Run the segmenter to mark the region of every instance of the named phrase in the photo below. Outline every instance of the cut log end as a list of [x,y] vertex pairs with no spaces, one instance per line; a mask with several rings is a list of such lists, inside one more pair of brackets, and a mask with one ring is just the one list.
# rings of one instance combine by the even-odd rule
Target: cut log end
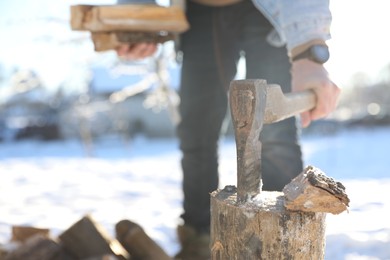
[[118,240],[121,244],[131,255],[131,259],[148,260],[172,260],[159,245],[148,236],[145,232],[142,227],[135,223],[129,220],[122,220],[116,224],[116,235]]
[[89,12],[93,7],[92,5],[73,5],[75,6],[71,6],[70,10],[71,16],[70,23],[72,30],[84,30],[84,26],[85,14]]
[[283,191],[285,195],[285,207],[290,210],[294,211],[315,212],[322,212],[326,213],[339,214],[346,210],[350,201],[347,194],[346,194],[344,185],[327,176],[319,169],[309,165],[304,171],[284,187]]
[[27,226],[12,226],[12,236],[11,241],[24,242],[30,238],[38,234],[44,237],[49,238],[49,229],[43,228],[39,228]]

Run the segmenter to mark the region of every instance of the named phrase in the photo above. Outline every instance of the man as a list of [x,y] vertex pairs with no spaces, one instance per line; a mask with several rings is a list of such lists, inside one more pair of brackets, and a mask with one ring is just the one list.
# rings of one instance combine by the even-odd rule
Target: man
[[[246,61],[247,78],[259,78],[282,86],[284,92],[314,89],[317,96],[317,106],[311,111],[300,114],[301,124],[305,128],[311,121],[324,117],[334,110],[340,90],[330,79],[323,65],[330,56],[325,41],[330,38],[329,31],[331,19],[328,0],[214,0],[187,0],[186,16],[190,24],[190,30],[180,36],[180,46],[183,56],[180,96],[181,100],[180,111],[182,120],[177,129],[182,156],[184,204],[183,226],[179,226],[178,233],[182,248],[176,259],[209,259],[209,240],[210,210],[209,193],[218,188],[218,142],[221,126],[227,111],[227,89],[236,72],[236,65],[241,55],[245,55]],[[295,118],[291,118],[280,122],[264,126],[261,134],[262,148],[262,177],[264,190],[280,190],[293,178],[301,172],[303,168]],[[124,45],[117,49],[118,55],[130,59],[138,59],[150,56],[156,51],[156,44],[141,43],[132,45]]]

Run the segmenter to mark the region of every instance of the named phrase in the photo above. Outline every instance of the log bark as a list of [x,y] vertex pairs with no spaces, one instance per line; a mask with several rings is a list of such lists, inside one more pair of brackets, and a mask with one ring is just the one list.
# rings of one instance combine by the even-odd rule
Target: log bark
[[234,186],[228,186],[224,189],[215,191],[211,194],[211,259],[216,260],[239,260],[244,259],[249,260],[262,259],[266,260],[273,259],[319,260],[324,258],[325,230],[325,221],[326,213],[300,212],[289,211],[284,206],[284,197],[282,192],[268,192],[264,191],[256,197],[251,200],[244,203],[238,202],[236,190]]
[[118,222],[116,226],[117,239],[131,255],[132,259],[141,260],[170,260],[173,259],[169,257],[160,246],[149,237],[139,225],[135,223],[128,220],[123,220]]
[[90,258],[91,257],[107,255],[115,255],[120,260],[125,260],[129,256],[127,252],[116,239],[112,239],[104,229],[92,220],[91,216],[85,216],[61,234],[59,236],[62,245],[70,254],[78,259]]
[[164,31],[171,32],[181,33],[189,29],[189,25],[182,9],[176,6],[168,7],[146,4],[147,5],[137,4],[132,4],[130,5],[107,5],[103,6],[77,5],[71,6],[71,26],[73,30],[85,30],[93,32],[131,31],[154,32]]

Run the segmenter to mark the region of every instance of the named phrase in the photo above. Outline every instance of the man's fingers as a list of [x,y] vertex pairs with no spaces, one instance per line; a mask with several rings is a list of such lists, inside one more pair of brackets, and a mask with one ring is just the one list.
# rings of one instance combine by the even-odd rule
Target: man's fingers
[[155,44],[151,43],[138,43],[140,44],[136,44],[132,45],[128,53],[127,57],[130,59],[140,59],[145,58],[152,55],[155,52],[156,48]]
[[155,52],[157,48],[156,44],[150,43],[148,44],[146,44],[142,50],[140,52],[140,56],[141,58],[145,58],[153,55]]
[[120,57],[122,57],[126,56],[130,48],[130,45],[126,44],[123,44],[119,46],[116,48],[117,55]]
[[311,116],[309,111],[301,113],[300,118],[302,127],[304,128],[309,126],[311,122]]
[[157,44],[155,43],[138,43],[134,44],[122,44],[116,48],[117,55],[122,58],[130,60],[136,60],[141,59],[152,56],[157,50]]
[[311,61],[307,59],[304,59],[293,62],[291,71],[292,75],[292,91],[301,91],[307,89],[312,89],[315,91],[317,98],[317,102],[316,107],[307,113],[302,113],[302,126],[308,126],[311,121],[326,117],[333,111],[335,110],[340,92],[340,90],[336,84],[331,80],[328,73],[323,65]]
[[333,111],[334,111],[336,107],[338,102],[338,98],[340,94],[340,90],[332,81],[331,84],[315,89],[315,92],[316,90],[318,96],[322,96],[322,98],[318,100],[316,106],[310,113],[311,120],[315,120],[326,117],[328,115]]

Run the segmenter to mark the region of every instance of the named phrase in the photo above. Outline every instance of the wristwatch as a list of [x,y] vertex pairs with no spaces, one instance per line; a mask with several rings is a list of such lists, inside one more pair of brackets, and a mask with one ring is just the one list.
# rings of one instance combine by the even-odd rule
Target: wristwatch
[[330,56],[328,46],[324,45],[313,45],[303,52],[292,58],[292,61],[294,61],[307,58],[308,59],[320,64],[324,64],[328,60]]

